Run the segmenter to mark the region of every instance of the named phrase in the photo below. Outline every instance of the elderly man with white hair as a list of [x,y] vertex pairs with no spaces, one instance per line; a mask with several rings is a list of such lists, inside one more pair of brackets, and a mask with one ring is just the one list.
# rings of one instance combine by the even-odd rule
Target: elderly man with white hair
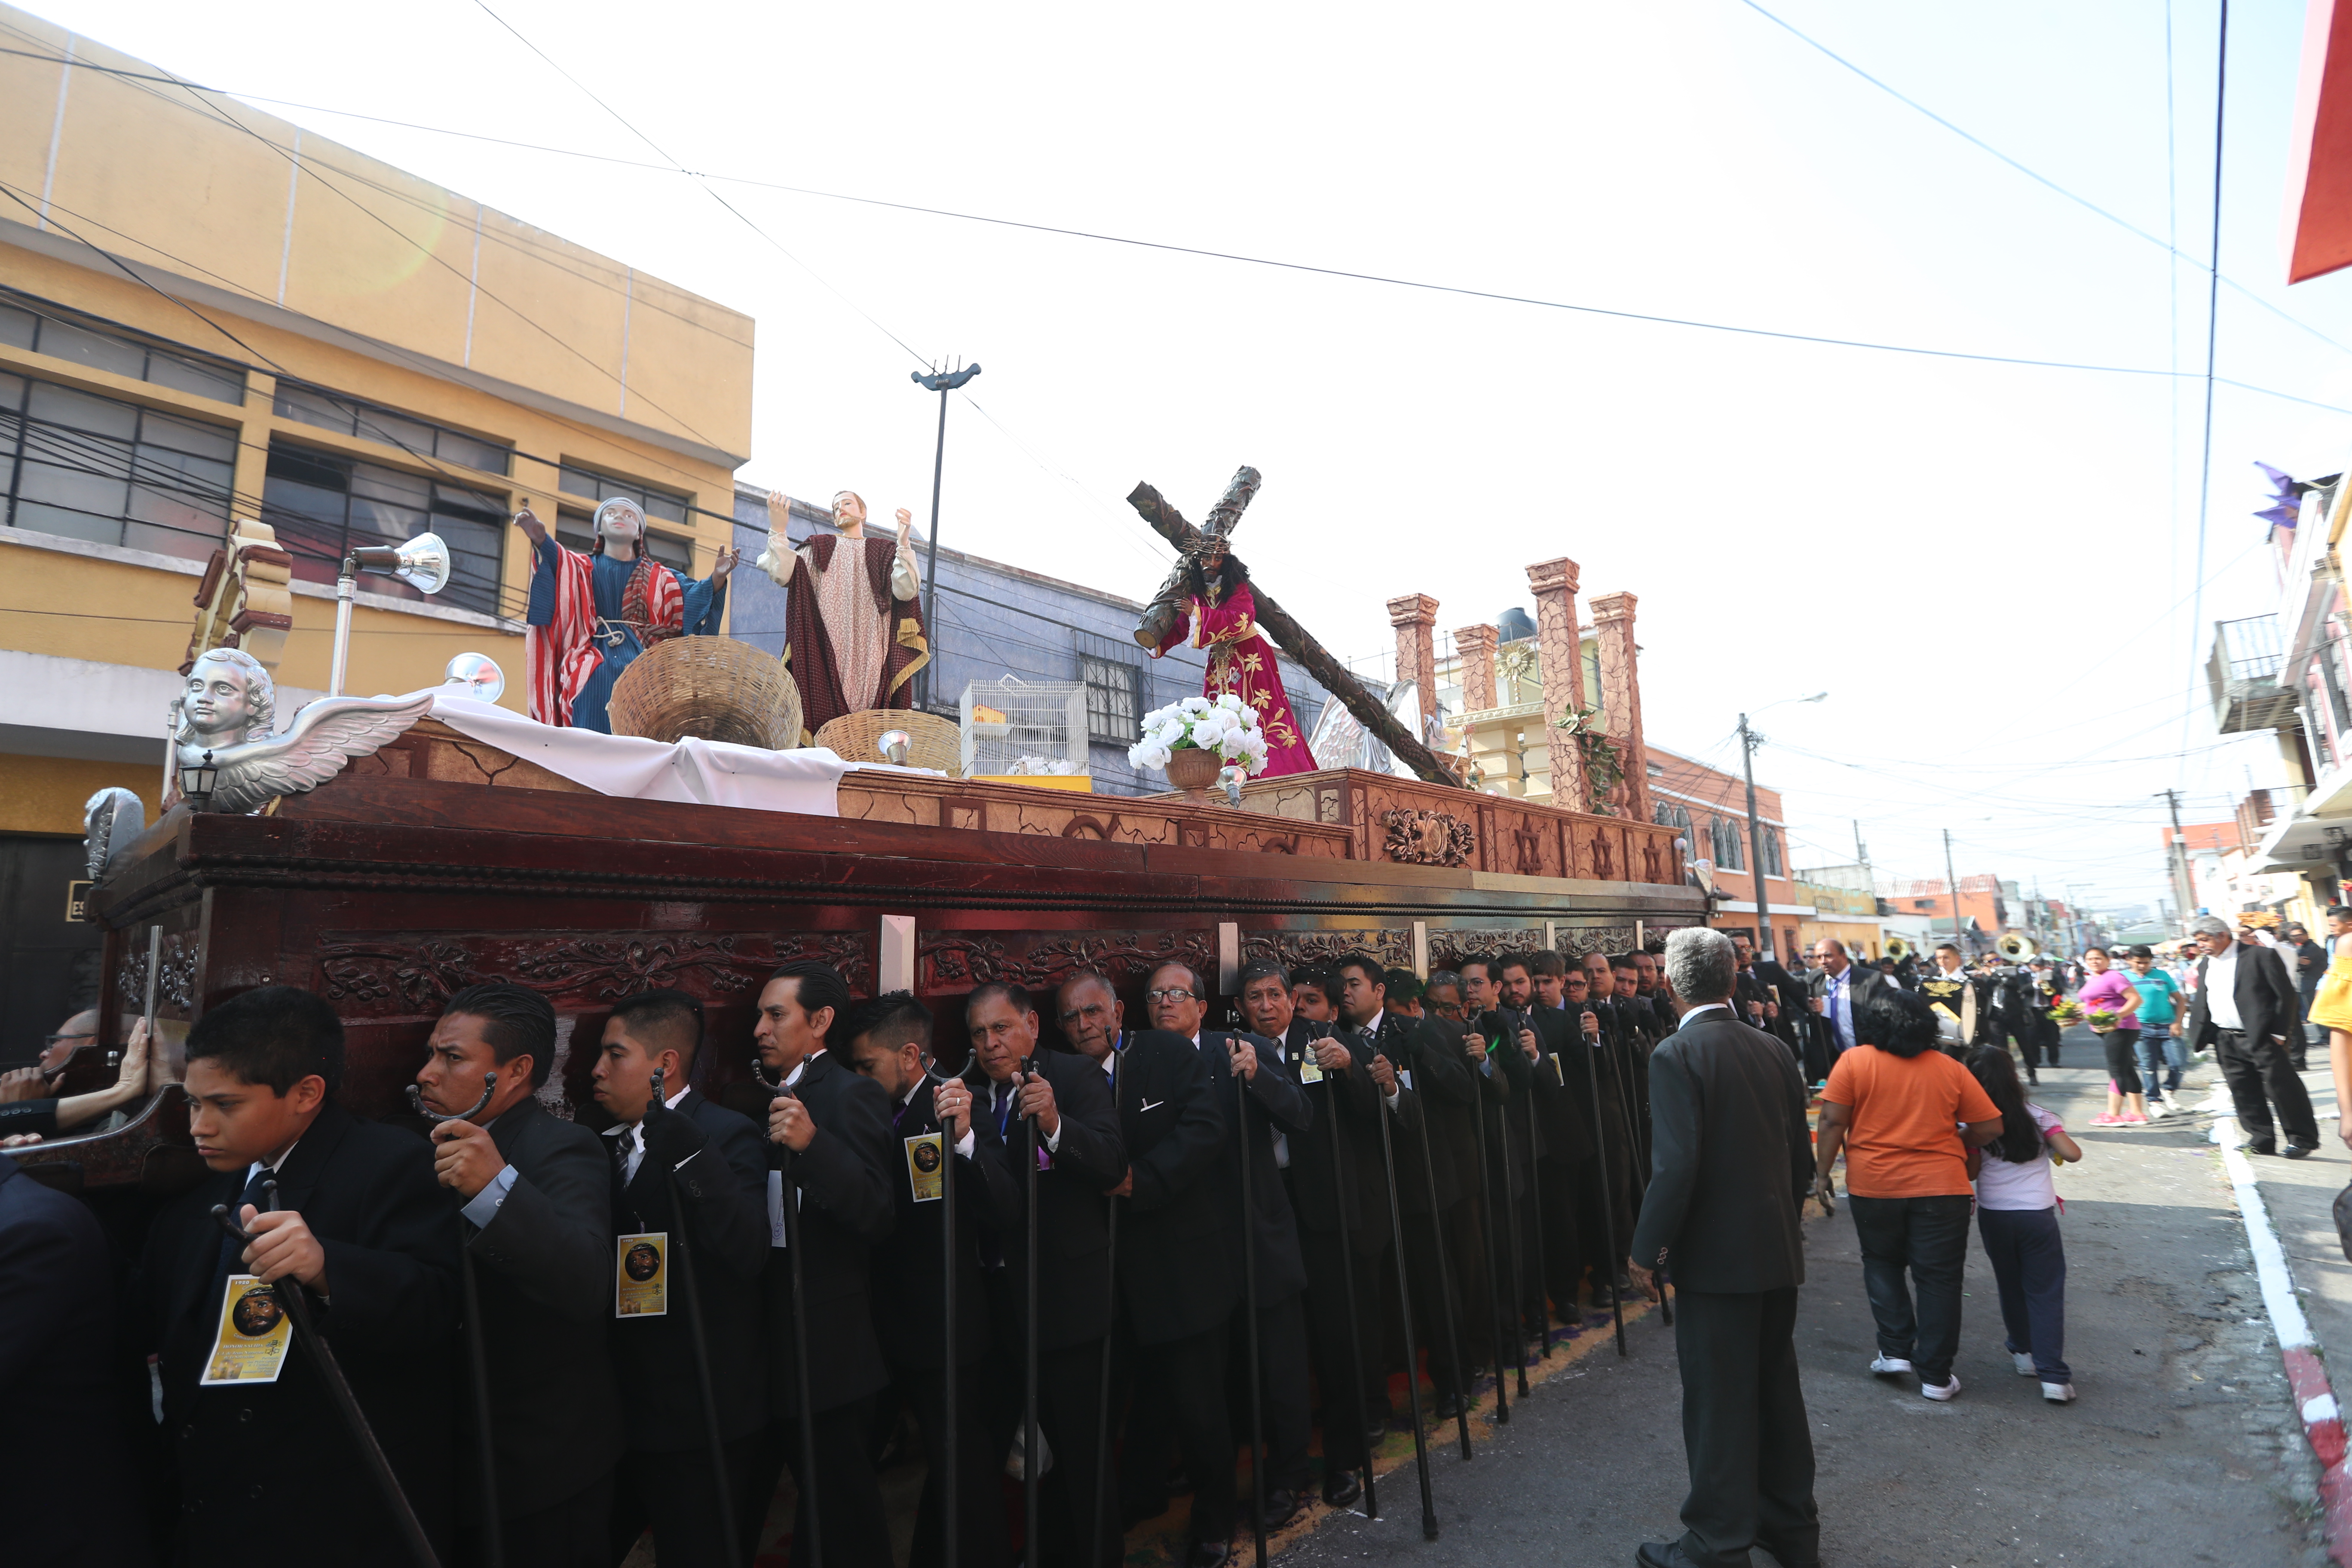
[[1751,1548],[1762,1545],[1786,1568],[1813,1568],[1820,1561],[1813,1456],[1793,1339],[1798,1291],[1804,1276],[1800,1211],[1814,1173],[1804,1087],[1790,1050],[1773,1037],[1735,1020],[1729,1008],[1737,962],[1730,940],[1710,929],[1675,931],[1665,946],[1666,974],[1686,1006],[1678,1030],[1657,1047],[1649,1062],[1654,1163],[1631,1248],[1633,1279],[1654,1296],[1656,1281],[1669,1275],[1677,1293],[1676,1345],[1683,1388],[1683,1421],[1691,1488],[1680,1515],[1687,1530],[1678,1542],[1641,1543],[1636,1561],[1651,1568],[1730,1568],[1749,1563]]
[[2213,1048],[2252,1154],[2278,1154],[2273,1106],[2287,1134],[2286,1157],[2304,1158],[2320,1146],[2315,1110],[2288,1055],[2287,1038],[2300,1025],[2299,990],[2275,950],[2240,942],[2227,921],[2210,914],[2197,919],[2190,929],[2203,954],[2196,964],[2194,993],[2185,1039],[2193,1049]]

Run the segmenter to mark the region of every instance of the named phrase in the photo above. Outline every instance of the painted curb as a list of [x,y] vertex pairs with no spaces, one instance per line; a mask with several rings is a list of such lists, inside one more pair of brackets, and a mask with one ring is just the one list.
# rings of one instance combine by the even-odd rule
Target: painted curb
[[2345,1420],[2323,1359],[2294,1292],[2291,1272],[2275,1228],[2258,1189],[2256,1173],[2243,1152],[2244,1135],[2234,1116],[2227,1113],[2228,1096],[2217,1088],[2213,1100],[2223,1112],[2216,1117],[2210,1135],[2220,1152],[2244,1224],[2266,1311],[2278,1342],[2306,1438],[2322,1467],[2319,1487],[2330,1560],[2343,1568],[2352,1568],[2352,1472],[2347,1466],[2347,1439]]

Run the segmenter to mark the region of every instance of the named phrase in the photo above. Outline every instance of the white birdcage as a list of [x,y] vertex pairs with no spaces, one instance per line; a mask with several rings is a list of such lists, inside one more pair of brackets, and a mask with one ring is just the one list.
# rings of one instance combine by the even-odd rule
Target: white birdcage
[[997,681],[971,683],[960,700],[963,771],[965,775],[1085,775],[1089,773],[1087,689],[1083,682],[1027,682],[1008,674]]

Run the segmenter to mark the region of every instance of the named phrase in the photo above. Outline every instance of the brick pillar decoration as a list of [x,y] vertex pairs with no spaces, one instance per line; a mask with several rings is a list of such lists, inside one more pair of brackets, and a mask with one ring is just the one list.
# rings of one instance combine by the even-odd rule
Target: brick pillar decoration
[[1652,820],[1642,726],[1635,628],[1636,596],[1628,591],[1591,598],[1590,604],[1594,617],[1604,722],[1608,733],[1618,742],[1625,777],[1615,794],[1620,812],[1638,822]]
[[1580,571],[1573,560],[1560,558],[1528,566],[1528,580],[1537,603],[1537,633],[1538,668],[1551,763],[1550,777],[1553,805],[1578,811],[1591,810],[1582,767],[1574,740],[1568,732],[1553,727],[1558,721],[1581,711],[1586,706],[1575,602]]
[[1427,595],[1413,594],[1389,600],[1386,606],[1396,635],[1396,672],[1399,682],[1411,681],[1418,687],[1420,709],[1424,721],[1436,710],[1433,629],[1439,602]]
[[1458,628],[1454,635],[1459,661],[1465,711],[1489,710],[1498,705],[1496,657],[1498,641],[1498,628],[1491,624]]

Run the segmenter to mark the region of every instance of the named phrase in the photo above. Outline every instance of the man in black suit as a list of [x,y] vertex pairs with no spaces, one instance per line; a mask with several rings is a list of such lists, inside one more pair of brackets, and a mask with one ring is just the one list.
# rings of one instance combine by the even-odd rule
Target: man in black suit
[[2192,1050],[2212,1046],[2252,1154],[2279,1153],[2272,1110],[2285,1129],[2288,1158],[2304,1158],[2319,1146],[2315,1111],[2289,1057],[2289,1041],[2300,1017],[2295,983],[2274,950],[2238,941],[2227,921],[2210,915],[2199,917],[2190,928],[2201,950],[2186,1037]]
[[0,1294],[0,1407],[12,1417],[0,1422],[0,1476],[12,1477],[25,1505],[14,1508],[5,1527],[7,1560],[22,1568],[109,1568],[150,1561],[137,1508],[126,1505],[131,1465],[114,1373],[117,1320],[114,1272],[100,1225],[87,1205],[21,1173],[13,1159],[0,1153],[0,1278],[13,1286]]
[[[1367,1436],[1375,1443],[1391,1415],[1382,1314],[1392,1227],[1381,1142],[1381,1097],[1372,1073],[1371,1055],[1366,1044],[1342,1023],[1337,1001],[1341,984],[1328,969],[1307,965],[1292,975],[1294,1029],[1303,1021],[1315,1037],[1317,1067],[1327,1072],[1338,1070],[1342,1053],[1363,1081],[1356,1090],[1338,1097],[1338,1128],[1352,1194],[1355,1257],[1351,1264],[1358,1291],[1369,1303],[1360,1319],[1366,1381]],[[1317,1325],[1344,1321],[1310,1310]],[[1344,1311],[1344,1301],[1327,1296],[1333,1309]],[[1336,1270],[1335,1255],[1325,1261]],[[1326,1420],[1335,1418],[1327,1403]]]
[[1461,1016],[1457,976],[1448,973],[1451,1016],[1433,1005],[1432,984],[1400,968],[1385,972],[1391,1011],[1412,1025],[1405,1037],[1414,1079],[1423,1109],[1423,1126],[1435,1157],[1452,1169],[1452,1194],[1438,1218],[1457,1308],[1449,1351],[1459,1352],[1465,1386],[1493,1356],[1493,1302],[1481,1204],[1476,1121],[1483,1097],[1482,1079],[1467,1050],[1468,1029]]
[[1636,1560],[1649,1568],[1745,1568],[1753,1546],[1764,1546],[1784,1568],[1813,1568],[1820,1561],[1813,1456],[1792,1335],[1803,1265],[1800,1210],[1814,1170],[1802,1079],[1783,1044],[1733,1019],[1727,1005],[1735,985],[1732,945],[1720,931],[1693,927],[1669,937],[1666,956],[1671,982],[1690,1010],[1652,1062],[1656,1145],[1654,1173],[1631,1249],[1630,1273],[1654,1298],[1656,1276],[1670,1276],[1680,1311],[1675,1332],[1684,1397],[1683,1418],[1691,1488],[1681,1514],[1687,1531],[1676,1543],[1643,1542]]
[[[428,1057],[415,1079],[425,1110],[454,1118],[433,1130],[436,1179],[462,1203],[461,1243],[473,1259],[486,1366],[467,1375],[488,1375],[496,1496],[486,1500],[471,1399],[459,1401],[459,1448],[474,1483],[459,1487],[461,1562],[487,1561],[486,1523],[493,1506],[507,1568],[563,1568],[599,1558],[607,1547],[614,1468],[623,1447],[621,1404],[606,1346],[613,1300],[612,1166],[601,1141],[586,1128],[549,1115],[536,1097],[553,1067],[557,1018],[547,998],[517,984],[496,983],[466,987],[451,998],[428,1043]],[[488,1073],[498,1078],[491,1098],[476,1111]]]
[[[1450,1153],[1427,1137],[1427,1086],[1467,1068],[1436,1052],[1423,1053],[1414,1037],[1419,1026],[1388,1008],[1386,971],[1367,953],[1342,959],[1332,971],[1341,991],[1337,1003],[1353,1045],[1370,1056],[1368,1066],[1389,1119],[1396,1205],[1404,1237],[1403,1277],[1409,1284],[1415,1341],[1425,1352],[1433,1393],[1432,1421],[1454,1419],[1464,1382],[1456,1346],[1445,1332],[1450,1315],[1458,1323],[1460,1309],[1439,1226],[1461,1195]],[[1383,1290],[1391,1289],[1400,1271],[1392,1236],[1380,1263]],[[1396,1343],[1412,1352],[1402,1333],[1402,1298],[1391,1297],[1398,1312]],[[1408,1388],[1417,1399],[1418,1371],[1407,1361]],[[1363,1179],[1387,1181],[1389,1173],[1367,1171]]]
[[[1261,962],[1244,968],[1241,1003],[1244,1018],[1256,1035],[1281,1042],[1278,1058],[1260,1068],[1277,1067],[1315,1108],[1305,1130],[1283,1138],[1281,1175],[1290,1199],[1307,1283],[1300,1334],[1311,1321],[1316,1372],[1323,1393],[1319,1419],[1325,1465],[1322,1492],[1327,1504],[1343,1509],[1360,1495],[1367,1423],[1386,1405],[1366,1397],[1380,1362],[1371,1337],[1378,1333],[1377,1251],[1370,1249],[1361,1198],[1374,1190],[1352,1169],[1343,1184],[1334,1168],[1334,1140],[1345,1138],[1335,1124],[1342,1113],[1368,1120],[1378,1106],[1370,1080],[1347,1046],[1297,1013],[1291,975],[1279,964]],[[1378,1231],[1386,1234],[1385,1193],[1381,1192]],[[1351,1284],[1355,1331],[1350,1338]]]
[[[158,1213],[140,1268],[143,1349],[159,1355],[163,1414],[176,1474],[179,1514],[172,1557],[179,1563],[250,1563],[256,1542],[300,1542],[305,1552],[339,1563],[407,1564],[406,1545],[308,1352],[292,1346],[276,1382],[203,1386],[233,1274],[300,1289],[436,1551],[447,1552],[451,1520],[448,1435],[457,1289],[457,1233],[426,1144],[412,1132],[361,1121],[329,1100],[343,1073],[343,1028],[326,1001],[293,986],[263,986],[211,1007],[194,1025],[184,1046],[191,1138],[213,1176]],[[224,1203],[257,1238],[244,1247],[225,1236],[209,1211]],[[264,1182],[276,1179],[275,1210]]]
[[[1308,1450],[1313,1423],[1304,1297],[1307,1279],[1296,1215],[1284,1175],[1315,1118],[1310,1100],[1294,1075],[1284,1041],[1289,1010],[1286,973],[1278,965],[1261,963],[1244,971],[1244,997],[1255,974],[1262,1005],[1280,994],[1284,1029],[1237,1031],[1201,1029],[1200,1041],[1221,1107],[1234,1110],[1226,1119],[1228,1158],[1223,1163],[1232,1214],[1242,1216],[1239,1162],[1249,1159],[1252,1209],[1233,1237],[1253,1248],[1265,1463],[1265,1529],[1276,1531],[1297,1513],[1309,1474]],[[1249,1430],[1247,1336],[1251,1330],[1246,1302],[1236,1307],[1229,1335],[1229,1383],[1241,1395],[1231,1416],[1237,1437]],[[1164,965],[1151,984],[1164,991],[1178,975],[1192,976],[1187,965]]]
[[[1522,1345],[1534,1339],[1529,1353],[1540,1353],[1549,1323],[1541,1249],[1532,1208],[1537,1159],[1545,1145],[1538,1111],[1531,1115],[1538,1060],[1521,1048],[1511,1017],[1525,1017],[1524,1005],[1506,1014],[1502,961],[1475,955],[1461,961],[1459,984],[1465,997],[1465,1054],[1480,1080],[1488,1166],[1484,1196],[1487,1222],[1485,1228],[1495,1258],[1490,1268],[1500,1287],[1495,1315],[1506,1335],[1517,1333]],[[1526,996],[1528,979],[1523,963],[1517,970],[1517,994]],[[1546,1086],[1557,1095],[1546,1068]]]
[[1128,1418],[1124,1514],[1130,1521],[1154,1517],[1167,1507],[1166,1456],[1172,1440],[1194,1484],[1190,1560],[1196,1565],[1223,1562],[1235,1522],[1234,1442],[1226,1390],[1231,1319],[1243,1301],[1239,1223],[1227,1114],[1199,1027],[1204,1010],[1199,980],[1181,964],[1155,971],[1144,997],[1153,1026],[1130,1041],[1124,1052],[1118,1104],[1130,1170],[1116,1194],[1126,1198],[1118,1269],[1135,1369],[1135,1393]]
[[[768,1347],[768,1423],[761,1498],[788,1467],[797,1486],[795,1541],[807,1540],[814,1500],[825,1559],[835,1565],[884,1568],[892,1561],[887,1524],[868,1440],[877,1393],[890,1382],[869,1303],[870,1248],[889,1237],[896,1217],[891,1167],[905,1159],[890,1132],[891,1105],[887,1092],[829,1049],[850,1007],[849,989],[838,972],[819,961],[795,961],[776,969],[761,994],[753,1040],[768,1081],[782,1084],[767,1113],[770,1232],[762,1290],[762,1336]],[[797,1203],[800,1281],[795,1293],[793,1261],[785,1247],[784,1204]],[[795,1338],[804,1325],[810,1347],[808,1389],[800,1386]],[[803,1451],[803,1398],[809,1404],[814,1452]],[[746,1556],[757,1544],[746,1531]]]
[[[930,1463],[918,1509],[909,1568],[929,1568],[943,1560],[947,1350],[944,1304],[949,1262],[943,1231],[944,1186],[932,1174],[940,1157],[937,1085],[931,1075],[932,1015],[908,994],[900,991],[857,1005],[844,1026],[850,1062],[882,1089],[892,1106],[892,1134],[906,1156],[892,1163],[897,1217],[892,1233],[871,1255],[874,1326],[897,1394],[916,1417]],[[1010,1172],[998,1161],[979,1159],[972,1153],[953,1153],[958,1229],[953,1265],[957,1290],[956,1363],[959,1563],[964,1568],[992,1568],[1005,1556],[1007,1538],[999,1475],[1003,1449],[992,1446],[982,1404],[981,1374],[992,1344],[982,1238],[989,1214],[1015,1212],[1023,1202]]]
[[[1534,1334],[1549,1334],[1543,1299],[1550,1297],[1553,1318],[1574,1332],[1582,1329],[1579,1283],[1588,1260],[1580,1231],[1587,1217],[1599,1224],[1598,1202],[1587,1203],[1587,1188],[1598,1188],[1599,1169],[1577,1018],[1543,1000],[1534,989],[1538,955],[1508,955],[1499,962],[1499,1005],[1489,1025],[1496,1042],[1515,1051],[1527,1071],[1524,1079],[1513,1067],[1512,1087],[1525,1091],[1532,1107],[1534,1131],[1530,1138],[1532,1196],[1518,1203],[1522,1237],[1523,1318]],[[1525,1130],[1527,1112],[1514,1108],[1509,1119]]]
[[1832,1058],[1858,1044],[1870,1043],[1866,1020],[1870,1016],[1867,1005],[1873,997],[1894,984],[1874,967],[1853,964],[1843,942],[1831,937],[1819,938],[1812,953],[1817,966],[1810,980],[1810,1006],[1823,1021]]
[[[1103,1337],[1112,1331],[1112,1292],[1106,1194],[1123,1184],[1128,1158],[1104,1068],[1117,1037],[1088,1037],[1102,1057],[1039,1051],[1039,1019],[1026,991],[1017,985],[992,984],[974,990],[964,1005],[973,1059],[966,1077],[938,1087],[934,1102],[961,1152],[997,1165],[1007,1180],[981,1188],[998,1205],[1009,1190],[1012,1207],[994,1207],[989,1218],[1003,1260],[989,1275],[992,1321],[997,1339],[992,1451],[1001,1457],[1024,1437],[1024,1393],[1030,1306],[1025,1290],[1028,1239],[1023,1122],[1034,1117],[1041,1159],[1038,1165],[1037,1423],[1055,1462],[1041,1482],[1039,1535],[1045,1562],[1071,1568],[1103,1568],[1122,1554],[1117,1493],[1097,1521]],[[1123,1263],[1129,1237],[1123,1225],[1119,1248]]]
[[[616,1473],[609,1562],[619,1562],[649,1525],[664,1567],[719,1568],[741,1563],[749,1554],[721,1526],[721,1481],[740,1531],[765,1515],[761,1435],[766,1424],[759,1286],[770,1237],[761,1211],[768,1171],[759,1130],[747,1119],[709,1100],[688,1083],[704,1038],[701,1005],[684,992],[657,989],[623,999],[606,1022],[592,1078],[594,1099],[617,1122],[604,1134],[616,1164],[615,1240],[658,1234],[667,1239],[661,1269],[667,1287],[666,1313],[624,1315],[617,1295],[609,1343],[622,1394],[627,1451]],[[685,1294],[691,1288],[698,1304],[711,1378],[707,1406]],[[706,1411],[714,1412],[723,1451],[711,1453]],[[662,1098],[654,1099],[652,1077],[663,1074]]]
[[1579,1065],[1577,1051],[1562,1050],[1558,1066],[1574,1120],[1589,1132],[1592,1152],[1577,1175],[1578,1234],[1592,1282],[1592,1300],[1596,1309],[1610,1306],[1610,1291],[1629,1287],[1622,1276],[1622,1259],[1610,1257],[1610,1240],[1614,1236],[1619,1252],[1633,1228],[1636,1172],[1634,1136],[1625,1110],[1623,1026],[1609,999],[1594,994],[1606,969],[1570,966],[1565,973],[1559,1016],[1569,1025],[1569,1038],[1580,1044],[1588,1071]]

